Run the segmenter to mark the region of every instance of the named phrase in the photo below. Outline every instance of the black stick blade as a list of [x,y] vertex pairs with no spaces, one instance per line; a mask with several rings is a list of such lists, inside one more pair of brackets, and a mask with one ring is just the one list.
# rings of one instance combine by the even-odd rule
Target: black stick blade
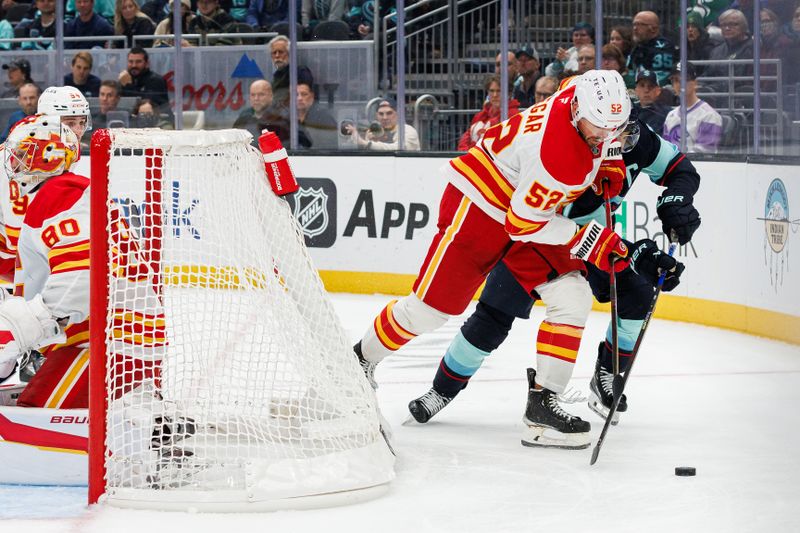
[[618,374],[614,376],[612,384],[612,391],[615,405],[619,403],[625,384],[624,378],[622,374]]
[[592,455],[590,462],[590,466],[595,464],[599,456],[600,448],[600,447],[596,445],[593,450]]

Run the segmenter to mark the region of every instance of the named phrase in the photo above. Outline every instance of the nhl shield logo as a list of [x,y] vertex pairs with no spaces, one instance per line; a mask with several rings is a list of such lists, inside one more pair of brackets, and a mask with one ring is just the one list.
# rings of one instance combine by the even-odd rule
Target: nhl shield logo
[[295,193],[293,214],[301,227],[305,235],[310,238],[321,235],[325,232],[329,225],[328,208],[328,196],[321,187],[317,188],[312,187],[306,188],[302,187]]

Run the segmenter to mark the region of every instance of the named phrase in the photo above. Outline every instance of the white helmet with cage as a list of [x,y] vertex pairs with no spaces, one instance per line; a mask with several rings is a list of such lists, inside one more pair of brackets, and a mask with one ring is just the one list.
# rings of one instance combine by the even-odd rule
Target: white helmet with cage
[[75,126],[68,120],[63,121],[66,125],[70,126],[79,138],[82,136],[83,132],[91,129],[91,114],[89,104],[85,97],[77,88],[70,86],[53,86],[47,88],[41,95],[38,101],[37,114],[64,117],[86,117],[85,125],[81,131],[75,131]]
[[3,146],[3,166],[9,178],[19,183],[23,193],[27,193],[34,186],[50,177],[59,175],[67,171],[80,156],[80,143],[72,129],[62,124],[61,117],[49,115],[34,115],[22,119],[13,126]]
[[575,99],[577,106],[573,114],[573,123],[576,127],[580,119],[584,118],[595,126],[612,131],[607,138],[611,139],[617,136],[627,125],[632,105],[623,78],[617,71],[609,70],[590,70],[578,77],[575,83]]

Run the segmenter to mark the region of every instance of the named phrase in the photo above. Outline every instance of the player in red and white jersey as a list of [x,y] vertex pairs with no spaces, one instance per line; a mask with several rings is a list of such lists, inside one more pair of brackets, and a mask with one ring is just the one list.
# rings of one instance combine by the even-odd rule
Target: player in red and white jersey
[[[17,400],[17,406],[64,408],[86,407],[88,403],[89,220],[89,179],[67,170],[80,155],[77,137],[57,116],[37,115],[17,124],[10,133],[5,148],[5,167],[9,177],[18,183],[23,194],[33,192],[23,220],[18,241],[14,296],[0,303],[0,366],[12,367],[17,358],[34,349],[40,349],[46,360]],[[158,309],[158,297],[152,286],[148,269],[137,263],[138,251],[128,232],[120,231],[113,268],[123,290],[135,291],[151,309]],[[114,310],[114,338],[123,344],[164,345],[163,315],[138,320],[138,309]],[[150,359],[129,357],[137,348],[132,345],[129,350],[117,349],[120,359],[113,364],[122,364],[145,377],[152,375],[157,361]],[[112,225],[125,225],[118,214]],[[131,323],[135,318],[138,329]]]
[[[493,266],[501,259],[528,293],[536,293],[547,304],[546,317],[538,330],[536,387],[558,393],[563,392],[571,375],[586,319],[591,307],[591,291],[583,275],[582,259],[591,261],[601,268],[610,269],[613,256],[624,257],[628,252],[618,235],[594,222],[581,227],[560,212],[600,178],[608,180],[614,196],[621,187],[625,172],[619,156],[615,162],[608,159],[608,146],[626,127],[631,105],[621,76],[613,71],[589,71],[545,101],[530,108],[487,130],[482,140],[467,153],[452,160],[444,171],[449,183],[441,200],[438,228],[410,295],[386,305],[354,349],[370,381],[377,363],[418,335],[439,328],[451,315],[461,314]],[[558,423],[557,431],[572,439],[571,447],[588,447],[589,423],[568,415],[554,402],[541,405],[543,418],[531,421],[526,411],[526,424],[539,424],[542,431]]]
[[[4,176],[0,181],[0,279],[10,282],[13,278],[16,255],[17,242],[23,218],[34,193],[23,194],[17,182],[8,179]],[[37,114],[41,114],[62,117],[62,123],[70,128],[80,140],[86,131],[91,129],[91,116],[88,102],[81,92],[74,87],[68,86],[54,87],[46,89],[38,99]]]

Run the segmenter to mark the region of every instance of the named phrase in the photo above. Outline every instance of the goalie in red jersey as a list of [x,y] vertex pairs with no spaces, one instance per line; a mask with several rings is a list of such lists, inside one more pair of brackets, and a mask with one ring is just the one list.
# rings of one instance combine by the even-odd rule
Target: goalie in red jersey
[[609,269],[613,257],[624,257],[629,253],[617,234],[593,221],[582,227],[562,214],[563,209],[599,180],[609,180],[612,197],[621,189],[625,174],[619,153],[608,146],[627,126],[631,105],[622,77],[614,71],[589,71],[544,101],[488,129],[477,145],[445,166],[445,176],[449,183],[441,199],[437,236],[433,239],[410,295],[386,305],[354,349],[368,378],[373,381],[373,371],[379,362],[417,336],[442,326],[451,315],[461,314],[493,266],[502,260],[527,293],[536,293],[546,304],[546,318],[540,325],[536,342],[537,368],[525,413],[526,432],[522,442],[537,444],[553,433],[552,444],[575,448],[589,446],[589,423],[566,413],[557,403],[556,394],[563,392],[571,376],[592,299],[582,260],[586,260],[603,269]]
[[[59,116],[36,115],[16,123],[4,145],[3,160],[8,177],[16,183],[23,195],[31,193],[18,238],[14,296],[0,302],[0,380],[9,377],[19,360],[41,351],[45,361],[20,395],[17,406],[57,408],[82,408],[88,405],[89,318],[89,178],[69,172],[70,166],[81,156],[78,138]],[[116,269],[134,290],[138,289],[152,299],[157,297],[135,261],[137,250],[133,241],[121,237],[117,244]],[[119,350],[119,360],[113,364],[123,364],[142,378],[154,375],[155,362],[126,356],[124,350]],[[125,342],[126,324],[115,320],[116,338]],[[162,333],[150,332],[149,342],[157,344],[166,342]],[[135,272],[137,277],[127,276],[127,271]]]

